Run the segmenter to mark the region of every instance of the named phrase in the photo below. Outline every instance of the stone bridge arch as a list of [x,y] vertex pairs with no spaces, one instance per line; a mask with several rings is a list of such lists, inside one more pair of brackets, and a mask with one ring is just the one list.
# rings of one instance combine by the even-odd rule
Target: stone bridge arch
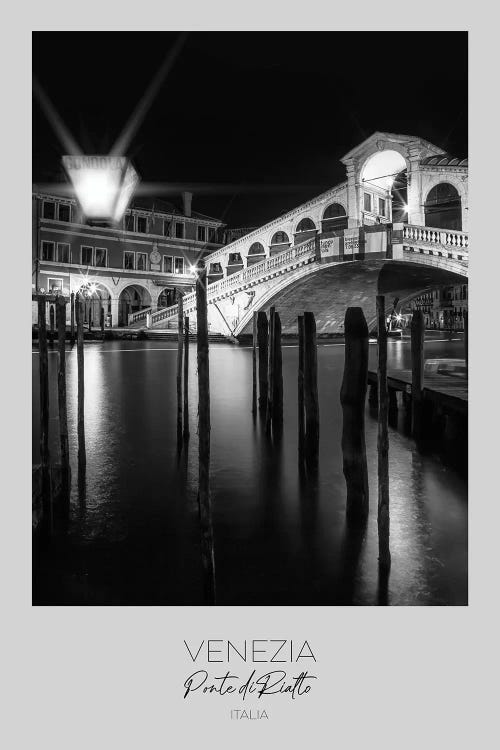
[[[422,291],[439,286],[463,283],[467,276],[467,266],[444,258],[442,265],[437,265],[436,259],[425,257],[419,262],[408,260],[380,260],[350,261],[320,265],[312,264],[268,280],[254,288],[254,295],[238,321],[230,332],[224,325],[220,330],[235,336],[251,333],[253,311],[268,310],[274,305],[282,320],[282,329],[285,334],[296,332],[298,315],[307,310],[315,312],[318,334],[342,333],[345,310],[349,306],[359,306],[363,308],[367,321],[373,330],[375,323],[375,299],[377,294],[386,294],[391,305],[394,297],[405,298],[418,295]],[[223,312],[224,301],[220,301],[218,310]],[[220,321],[213,320],[213,326],[220,325]]]

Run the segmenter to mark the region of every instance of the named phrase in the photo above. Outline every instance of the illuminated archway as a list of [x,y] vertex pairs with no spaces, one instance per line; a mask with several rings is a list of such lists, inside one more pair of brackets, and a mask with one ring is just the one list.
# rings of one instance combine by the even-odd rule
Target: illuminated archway
[[102,283],[95,281],[90,281],[87,283],[83,283],[77,290],[83,303],[84,324],[96,327],[101,326],[101,315],[104,311],[104,321],[106,326],[108,323],[108,318],[111,314],[111,294],[109,289]]
[[118,326],[124,326],[128,325],[128,315],[151,306],[151,296],[148,290],[144,287],[138,284],[131,284],[122,290],[119,297],[118,320]]
[[[360,211],[363,218],[363,223],[370,224],[386,219],[390,220],[392,215],[393,220],[408,221],[407,171],[408,167],[406,159],[399,151],[388,149],[372,154],[365,163],[361,171],[362,194]],[[388,199],[392,200],[390,209],[388,209]],[[396,212],[396,219],[393,218]]]
[[461,198],[456,188],[451,184],[447,182],[440,182],[433,187],[429,192],[425,201],[424,207],[425,217],[425,226],[462,231],[462,215]]

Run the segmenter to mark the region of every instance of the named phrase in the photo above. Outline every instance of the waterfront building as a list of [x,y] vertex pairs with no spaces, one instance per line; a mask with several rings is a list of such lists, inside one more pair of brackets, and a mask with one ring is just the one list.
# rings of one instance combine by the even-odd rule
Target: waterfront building
[[[127,326],[130,314],[144,308],[154,310],[174,304],[180,291],[192,291],[195,280],[194,270],[206,255],[218,249],[223,244],[223,222],[192,210],[192,193],[183,192],[181,205],[156,199],[136,198],[118,226],[86,222],[76,200],[53,193],[40,192],[34,185],[32,196],[33,225],[32,248],[32,292],[69,295],[83,287],[91,290],[85,301],[85,319],[98,325],[103,307],[107,326]],[[37,309],[33,303],[32,322],[37,323]]]
[[441,330],[464,330],[464,313],[468,311],[468,284],[462,284],[449,286],[443,286],[426,292],[409,301],[404,310],[410,312],[414,310],[421,310],[423,314],[426,328]]

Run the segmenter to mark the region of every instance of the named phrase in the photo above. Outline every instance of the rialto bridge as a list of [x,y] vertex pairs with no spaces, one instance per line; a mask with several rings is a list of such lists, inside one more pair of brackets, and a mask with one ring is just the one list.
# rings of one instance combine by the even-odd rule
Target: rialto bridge
[[[235,336],[250,330],[253,312],[274,305],[280,313],[284,332],[296,329],[296,316],[305,310],[315,312],[318,333],[341,332],[346,306],[362,306],[370,326],[375,321],[375,294],[384,293],[391,304],[394,297],[405,300],[435,286],[463,283],[468,275],[469,242],[468,237],[468,164],[419,137],[377,132],[343,157],[347,177],[346,181],[206,257],[210,331]],[[130,317],[130,325],[163,328],[175,326],[178,309],[175,305],[167,308],[143,310]],[[184,295],[184,308],[187,315],[195,309],[195,294]]]

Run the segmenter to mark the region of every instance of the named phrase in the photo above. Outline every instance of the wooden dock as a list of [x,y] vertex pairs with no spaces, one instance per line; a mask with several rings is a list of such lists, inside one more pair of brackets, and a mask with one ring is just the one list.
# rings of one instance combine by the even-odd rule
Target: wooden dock
[[[430,402],[448,412],[454,412],[460,414],[467,414],[468,408],[468,380],[463,378],[451,375],[438,374],[424,377],[422,396],[424,401]],[[412,370],[389,370],[387,374],[388,386],[390,390],[402,392],[411,396]],[[368,376],[368,385],[377,387],[377,372],[369,369]]]

